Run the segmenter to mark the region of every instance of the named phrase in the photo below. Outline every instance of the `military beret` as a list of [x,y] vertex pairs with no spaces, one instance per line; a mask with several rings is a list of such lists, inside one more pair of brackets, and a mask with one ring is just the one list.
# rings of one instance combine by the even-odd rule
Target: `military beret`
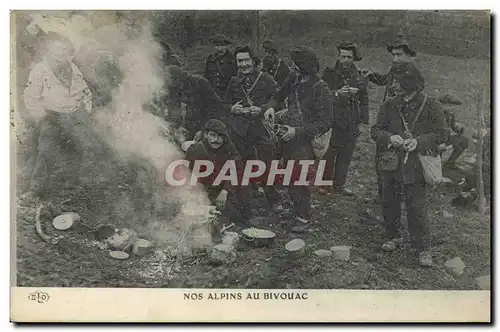
[[339,42],[337,46],[338,51],[340,52],[340,50],[345,50],[352,51],[353,53],[353,60],[356,61],[361,61],[362,59],[362,55],[361,57],[359,49],[357,45],[351,42]]
[[227,37],[221,34],[217,34],[209,38],[209,42],[210,42],[215,45],[230,45],[234,43]]
[[404,90],[409,91],[418,91],[424,89],[425,81],[422,75],[416,66],[411,62],[400,62],[395,65],[391,68],[390,73],[396,80],[401,86]]
[[440,96],[438,100],[442,103],[445,104],[457,105],[461,105],[464,103],[456,97],[450,94],[444,94]]
[[219,120],[217,119],[210,119],[205,123],[204,128],[207,131],[212,131],[225,136],[228,136],[228,130],[225,124]]
[[396,48],[397,49],[402,48],[400,49],[404,49],[404,52],[413,57],[414,57],[418,54],[417,53],[410,45],[407,41],[402,39],[399,39],[392,42],[391,42],[387,45],[387,49],[389,53],[392,53],[392,50]]
[[300,45],[292,46],[291,53],[291,57],[294,63],[303,71],[309,74],[316,74],[320,70],[319,58],[316,52],[311,48],[307,46]]
[[276,46],[273,40],[265,40],[262,45],[263,49],[268,50],[278,51],[277,50]]

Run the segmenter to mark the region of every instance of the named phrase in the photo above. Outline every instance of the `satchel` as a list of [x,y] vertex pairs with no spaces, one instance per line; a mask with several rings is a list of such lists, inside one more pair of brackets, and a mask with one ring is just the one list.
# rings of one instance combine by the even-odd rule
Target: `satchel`
[[[419,160],[421,164],[423,173],[424,179],[426,183],[432,186],[439,184],[442,180],[442,161],[440,155],[436,153],[432,153],[431,151],[427,151],[426,154],[418,153]],[[406,131],[412,136],[411,132],[417,121],[424,107],[427,100],[427,96],[425,94],[424,99],[412,124],[412,129],[408,128],[408,125],[405,120],[401,113],[399,113]]]
[[439,154],[432,155],[430,152],[426,154],[419,154],[418,156],[421,164],[424,177],[426,183],[432,186],[439,184],[442,180],[442,163],[441,158]]
[[[329,147],[332,134],[332,130],[331,128],[326,132],[316,136],[311,140],[311,144],[315,157],[321,159],[326,153]],[[303,122],[303,114],[297,91],[295,91],[296,97],[296,106],[298,111],[298,115],[293,117],[296,119],[300,119],[300,122]],[[312,90],[321,83],[325,81],[320,80],[313,85]]]
[[391,150],[384,151],[380,154],[378,164],[378,169],[381,171],[389,172],[393,172],[397,170],[399,166],[399,158],[398,151],[395,149],[389,149]]
[[311,143],[313,150],[314,154],[316,157],[321,159],[325,154],[328,149],[330,141],[332,134],[332,129],[330,129],[330,130],[323,134],[316,136],[313,140],[312,138]]

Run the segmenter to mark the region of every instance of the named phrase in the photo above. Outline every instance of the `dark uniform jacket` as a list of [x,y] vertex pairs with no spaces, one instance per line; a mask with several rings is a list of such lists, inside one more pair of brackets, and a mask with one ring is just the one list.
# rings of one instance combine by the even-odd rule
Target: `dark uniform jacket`
[[262,70],[270,75],[276,82],[279,88],[281,87],[286,79],[290,75],[291,71],[287,64],[283,60],[279,58],[274,58],[269,56],[263,59],[263,66]]
[[[238,176],[238,183],[241,183],[244,166],[243,162],[239,154],[231,140],[226,135],[226,142],[220,149],[216,150],[211,149],[206,140],[204,139],[191,145],[187,151],[186,156],[186,160],[190,161],[190,168],[192,169],[195,160],[200,160],[211,161],[214,165],[214,170],[211,175],[207,176],[208,177],[197,179],[200,183],[208,187],[214,187],[213,183],[227,160],[234,160]],[[227,181],[222,181],[220,187],[229,191],[233,190],[235,188],[228,179]]]
[[370,81],[380,86],[386,86],[383,99],[384,102],[389,99],[395,97],[395,80],[392,74],[392,66],[387,74],[374,73],[368,76],[369,81]]
[[[259,129],[257,134],[267,135],[267,132],[261,121],[271,99],[275,94],[277,90],[276,82],[267,73],[255,71],[249,75],[239,75],[232,78],[227,89],[224,100],[227,108],[241,100],[243,107],[257,106],[262,108],[262,113],[258,116],[229,114],[228,122],[233,132],[240,136],[246,136],[251,125],[256,125]],[[249,93],[248,92],[254,84],[258,77],[258,81]]]
[[216,53],[212,54],[207,58],[205,67],[204,76],[210,83],[218,95],[223,98],[225,92],[229,82],[233,76],[237,75],[237,67],[236,63],[235,56],[232,52],[228,50],[223,54]]
[[[181,126],[187,129],[191,136],[201,129],[208,119],[214,118],[223,121],[226,112],[222,101],[205,78],[199,75],[187,74],[183,79],[179,87],[170,87],[167,93],[163,93],[160,97],[160,104],[162,109],[164,108],[168,109],[168,115],[163,117],[168,121],[172,123],[177,127]],[[185,118],[182,117],[181,103],[187,104]]]
[[225,111],[222,100],[215,92],[207,79],[198,75],[187,75],[182,88],[183,90],[181,101],[188,105],[185,120],[185,128],[192,133],[202,129],[203,125],[210,119],[217,119],[224,122]]
[[[323,79],[328,85],[334,95],[334,106],[335,112],[333,122],[333,126],[332,141],[341,145],[355,138],[359,133],[358,127],[360,123],[369,124],[369,103],[366,79],[358,73],[357,69],[354,64],[348,69],[343,69],[338,61],[333,68],[327,67],[324,72]],[[336,95],[335,92],[344,86],[354,87],[359,89],[358,94],[347,96]]]
[[[417,149],[409,154],[407,162],[403,166],[403,160],[405,153],[401,147],[399,157],[399,169],[394,172],[383,172],[382,176],[394,176],[399,180],[406,184],[423,181],[423,175],[421,165],[417,153],[425,153],[429,150],[433,152],[437,152],[437,146],[443,143],[447,140],[449,134],[446,128],[442,105],[432,97],[428,97],[425,105],[417,121],[413,127],[412,136],[417,139],[418,144]],[[381,107],[377,117],[377,122],[371,129],[371,135],[381,148],[381,152],[388,150],[391,135],[399,135],[404,139],[404,126],[399,113],[400,109],[408,125],[411,128],[417,113],[424,99],[424,94],[420,92],[407,103],[403,98],[398,96],[385,102]]]
[[297,73],[292,72],[274,97],[269,106],[275,108],[277,104],[287,99],[288,105],[296,105],[299,100],[302,113],[303,123],[295,127],[298,140],[309,141],[318,135],[324,134],[331,128],[333,119],[333,101],[332,94],[326,83],[317,75],[312,76],[307,82],[300,82],[300,77]]

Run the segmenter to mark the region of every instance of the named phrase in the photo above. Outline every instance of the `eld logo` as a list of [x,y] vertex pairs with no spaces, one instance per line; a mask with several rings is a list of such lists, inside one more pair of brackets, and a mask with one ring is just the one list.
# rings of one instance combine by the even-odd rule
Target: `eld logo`
[[37,303],[43,303],[47,302],[50,298],[50,297],[47,293],[38,291],[28,295],[28,299],[33,301],[37,301]]

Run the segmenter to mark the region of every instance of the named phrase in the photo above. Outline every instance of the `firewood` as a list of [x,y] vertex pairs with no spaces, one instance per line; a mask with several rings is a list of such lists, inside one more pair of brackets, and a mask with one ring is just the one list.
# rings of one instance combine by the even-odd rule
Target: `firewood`
[[42,240],[47,243],[52,244],[57,244],[58,240],[51,237],[44,233],[42,229],[40,215],[41,215],[41,211],[43,207],[43,204],[40,204],[37,209],[36,211],[35,218],[35,224],[37,233]]

